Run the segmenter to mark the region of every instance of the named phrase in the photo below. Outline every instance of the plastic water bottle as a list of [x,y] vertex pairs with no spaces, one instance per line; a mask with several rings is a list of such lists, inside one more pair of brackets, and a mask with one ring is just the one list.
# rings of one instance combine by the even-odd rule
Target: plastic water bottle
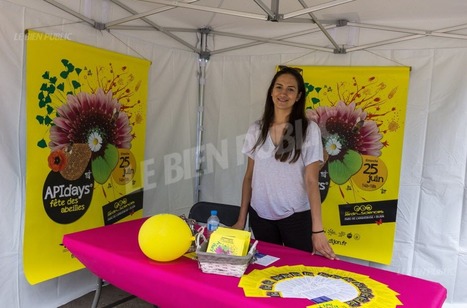
[[217,215],[217,210],[211,210],[211,216],[208,218],[207,223],[207,233],[209,237],[213,231],[214,232],[218,227],[220,222],[220,221]]

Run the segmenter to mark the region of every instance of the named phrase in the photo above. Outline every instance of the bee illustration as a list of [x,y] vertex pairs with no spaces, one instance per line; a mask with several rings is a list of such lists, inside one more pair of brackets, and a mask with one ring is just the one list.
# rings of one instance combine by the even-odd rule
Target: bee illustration
[[363,125],[364,124],[364,120],[363,120],[359,117],[358,117],[355,124],[352,129],[353,134],[354,133],[358,132]]

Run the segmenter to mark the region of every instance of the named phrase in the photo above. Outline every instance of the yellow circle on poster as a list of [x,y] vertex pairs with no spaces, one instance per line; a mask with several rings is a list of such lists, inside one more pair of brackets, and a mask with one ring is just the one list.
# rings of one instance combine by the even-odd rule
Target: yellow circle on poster
[[132,181],[135,175],[136,169],[136,163],[135,158],[133,154],[130,149],[126,149],[118,148],[119,156],[117,165],[112,172],[112,176],[116,183],[120,185],[124,185]]
[[368,191],[372,191],[376,190],[380,188],[386,183],[388,175],[387,167],[384,162],[379,158],[374,156],[362,155],[362,166],[358,172],[352,176],[352,180],[357,186],[363,190]]
[[181,218],[173,214],[157,214],[146,220],[140,228],[138,236],[138,242],[141,249],[144,254],[151,259],[162,262],[166,262],[174,260],[180,257],[188,251],[194,238],[193,237],[191,230],[187,223]]

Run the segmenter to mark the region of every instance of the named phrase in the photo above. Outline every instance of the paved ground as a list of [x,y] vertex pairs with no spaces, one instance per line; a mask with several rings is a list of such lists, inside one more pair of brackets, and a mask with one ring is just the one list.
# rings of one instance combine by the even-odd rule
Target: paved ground
[[[124,308],[154,308],[155,306],[144,301],[138,298],[129,298],[131,295],[111,285],[107,285],[102,288],[100,299],[98,304],[98,308],[109,308],[113,307]],[[91,308],[94,297],[94,291],[85,295],[66,304],[57,308]]]

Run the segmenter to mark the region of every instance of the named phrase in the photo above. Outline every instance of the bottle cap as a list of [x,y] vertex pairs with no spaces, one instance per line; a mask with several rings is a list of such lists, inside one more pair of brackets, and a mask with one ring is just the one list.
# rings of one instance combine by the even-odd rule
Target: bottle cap
[[217,210],[211,210],[211,215],[217,215]]

